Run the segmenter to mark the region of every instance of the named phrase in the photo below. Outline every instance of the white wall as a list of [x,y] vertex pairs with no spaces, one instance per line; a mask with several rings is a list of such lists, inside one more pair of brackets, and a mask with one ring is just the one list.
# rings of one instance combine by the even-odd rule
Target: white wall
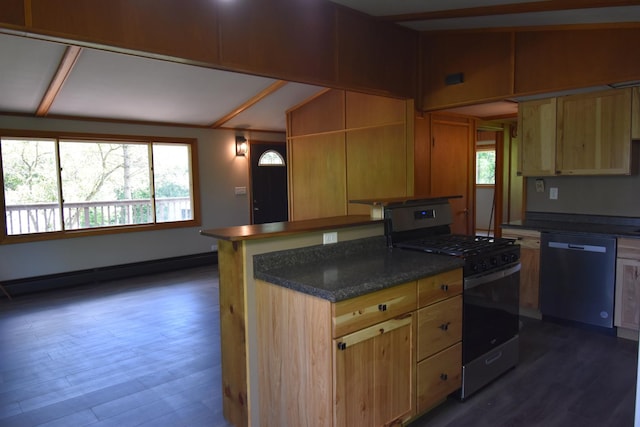
[[[6,116],[0,115],[0,129],[40,130],[112,134],[194,138],[198,139],[200,194],[202,223],[200,227],[82,237],[26,243],[0,245],[0,281],[73,271],[208,252],[216,240],[199,235],[199,229],[215,228],[249,223],[249,204],[248,195],[235,196],[234,191],[235,186],[249,186],[248,158],[235,156],[235,131],[223,130],[92,122]],[[284,141],[284,134],[251,132],[250,137],[266,141]]]

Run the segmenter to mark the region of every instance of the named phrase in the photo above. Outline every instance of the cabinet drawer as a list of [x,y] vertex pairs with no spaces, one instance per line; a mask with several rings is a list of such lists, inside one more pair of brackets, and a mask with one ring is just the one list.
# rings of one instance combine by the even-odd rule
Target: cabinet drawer
[[640,239],[622,238],[617,238],[617,258],[640,259]]
[[334,338],[356,331],[369,326],[398,316],[416,309],[416,282],[408,283],[388,288],[358,297],[342,301],[332,304],[332,329]]
[[461,340],[462,324],[462,296],[459,295],[449,299],[418,310],[417,331],[417,360],[419,361]]
[[433,276],[418,280],[418,307],[422,307],[438,301],[443,300],[455,295],[461,294],[463,284],[462,273],[462,269],[456,269]]
[[437,404],[441,401],[445,399],[448,395],[461,387],[462,344],[458,343],[417,364],[417,380],[416,384],[417,400],[417,413],[421,413]]

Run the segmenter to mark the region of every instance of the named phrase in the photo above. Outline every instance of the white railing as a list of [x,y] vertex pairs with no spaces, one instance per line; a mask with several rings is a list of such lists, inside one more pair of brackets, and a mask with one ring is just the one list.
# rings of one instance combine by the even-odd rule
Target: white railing
[[[111,226],[154,223],[151,199],[139,199],[137,200],[63,203],[64,230],[72,230]],[[6,223],[8,235],[15,235],[58,231],[62,229],[61,225],[60,206],[56,203],[32,203],[34,204],[6,205]],[[190,197],[179,197],[175,198],[156,198],[156,209],[155,222],[168,222],[192,219],[191,202]]]

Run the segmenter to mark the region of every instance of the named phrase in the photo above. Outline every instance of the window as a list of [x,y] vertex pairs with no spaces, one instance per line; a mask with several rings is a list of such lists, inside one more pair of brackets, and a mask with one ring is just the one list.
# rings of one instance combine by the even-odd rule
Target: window
[[280,153],[275,150],[266,150],[260,157],[258,163],[259,166],[285,166],[285,161],[283,157]]
[[496,152],[494,148],[490,148],[486,149],[478,149],[476,152],[476,185],[495,185]]
[[106,229],[113,230],[144,226],[154,228],[162,224],[176,226],[196,225],[193,179],[197,177],[193,172],[195,140],[170,141],[158,138],[143,140],[85,137],[39,137],[1,136],[0,141],[4,208],[5,212],[3,237],[28,236],[34,239],[59,237],[61,233],[93,232]]

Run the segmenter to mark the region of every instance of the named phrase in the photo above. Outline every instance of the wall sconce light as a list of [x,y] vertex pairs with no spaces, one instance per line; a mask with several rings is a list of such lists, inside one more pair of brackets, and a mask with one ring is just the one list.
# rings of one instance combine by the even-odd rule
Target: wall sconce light
[[246,155],[248,150],[247,143],[247,139],[243,136],[236,136],[236,156],[244,156]]

